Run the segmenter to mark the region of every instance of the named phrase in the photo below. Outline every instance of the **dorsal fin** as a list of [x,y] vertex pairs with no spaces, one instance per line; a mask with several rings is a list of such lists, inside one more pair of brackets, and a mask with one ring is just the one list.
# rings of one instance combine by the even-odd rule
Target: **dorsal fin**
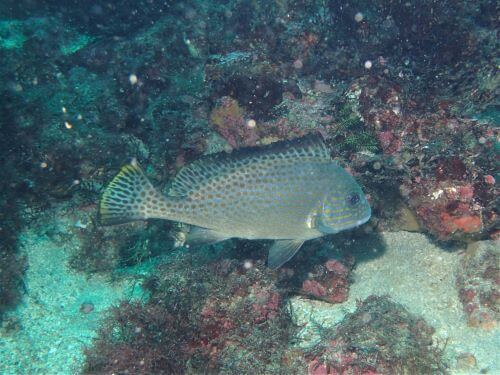
[[277,156],[281,159],[292,159],[296,160],[300,159],[331,160],[329,152],[323,141],[322,137],[317,134],[313,134],[303,137],[288,141],[279,141],[266,146],[242,148],[229,153],[223,152],[203,157],[196,161],[182,168],[177,175],[172,183],[169,193],[170,196],[186,196],[191,192],[195,190],[206,181],[214,177],[223,175],[239,167],[249,164],[253,160],[264,159],[271,155]]

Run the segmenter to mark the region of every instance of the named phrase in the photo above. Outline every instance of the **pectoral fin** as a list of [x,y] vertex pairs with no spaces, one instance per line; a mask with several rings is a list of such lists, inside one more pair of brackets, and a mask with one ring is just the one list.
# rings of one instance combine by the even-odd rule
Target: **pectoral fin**
[[193,226],[187,235],[186,243],[191,246],[192,245],[204,245],[213,244],[225,240],[229,238],[226,234],[223,234],[211,229]]
[[300,248],[304,242],[303,240],[276,240],[269,250],[268,259],[268,267],[272,269],[277,269],[293,257]]

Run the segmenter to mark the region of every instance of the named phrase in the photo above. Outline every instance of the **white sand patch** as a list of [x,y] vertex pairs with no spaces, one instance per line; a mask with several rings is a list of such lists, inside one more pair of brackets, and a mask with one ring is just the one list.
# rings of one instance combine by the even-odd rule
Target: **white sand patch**
[[[29,228],[20,234],[20,245],[28,259],[29,267],[26,274],[25,281],[27,292],[22,302],[12,314],[19,318],[22,328],[19,332],[0,335],[0,374],[56,374],[61,375],[78,373],[83,360],[82,351],[83,346],[90,344],[105,310],[120,299],[142,293],[139,288],[135,286],[132,279],[111,283],[104,276],[96,275],[88,278],[82,273],[77,273],[68,267],[68,256],[79,244],[75,237],[68,232],[69,222],[59,221],[56,227],[52,227],[43,234],[41,228]],[[92,302],[95,310],[87,314],[80,312],[80,307],[83,302]]]

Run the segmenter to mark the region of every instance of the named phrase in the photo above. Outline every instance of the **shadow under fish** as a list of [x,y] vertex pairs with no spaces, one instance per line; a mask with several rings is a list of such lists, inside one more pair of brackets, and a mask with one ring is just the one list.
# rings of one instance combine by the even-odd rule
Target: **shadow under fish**
[[293,257],[305,241],[356,227],[368,221],[371,215],[371,209],[360,186],[348,172],[331,159],[327,148],[319,135],[311,135],[296,140],[279,142],[266,146],[243,149],[204,157],[181,169],[174,180],[168,195],[164,195],[154,188],[135,159],[123,166],[104,191],[99,204],[99,215],[101,224],[108,225],[124,223],[136,220],[163,219],[181,222],[194,226],[187,236],[187,244],[209,244],[232,238],[276,240],[269,250],[268,267],[277,269]]

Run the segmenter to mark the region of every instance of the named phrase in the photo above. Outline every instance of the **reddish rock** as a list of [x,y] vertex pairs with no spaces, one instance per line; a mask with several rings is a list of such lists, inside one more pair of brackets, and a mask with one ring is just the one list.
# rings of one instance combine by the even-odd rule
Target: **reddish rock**
[[490,330],[496,327],[500,319],[500,294],[498,291],[500,287],[500,271],[499,267],[500,255],[497,242],[493,241],[483,241],[470,244],[462,259],[457,275],[456,282],[459,298],[463,305],[463,309],[468,321],[469,326]]
[[333,374],[330,370],[325,363],[322,363],[318,361],[319,360],[315,358],[309,363],[308,370],[308,375],[328,375]]
[[321,284],[317,281],[313,280],[306,280],[303,282],[302,289],[303,291],[308,294],[319,298],[326,296],[327,292],[326,288]]
[[350,268],[345,264],[338,260],[333,260],[331,259],[321,265],[316,266],[314,272],[309,274],[307,279],[302,282],[302,292],[306,295],[333,303],[341,303],[348,299],[349,285],[349,274]]

